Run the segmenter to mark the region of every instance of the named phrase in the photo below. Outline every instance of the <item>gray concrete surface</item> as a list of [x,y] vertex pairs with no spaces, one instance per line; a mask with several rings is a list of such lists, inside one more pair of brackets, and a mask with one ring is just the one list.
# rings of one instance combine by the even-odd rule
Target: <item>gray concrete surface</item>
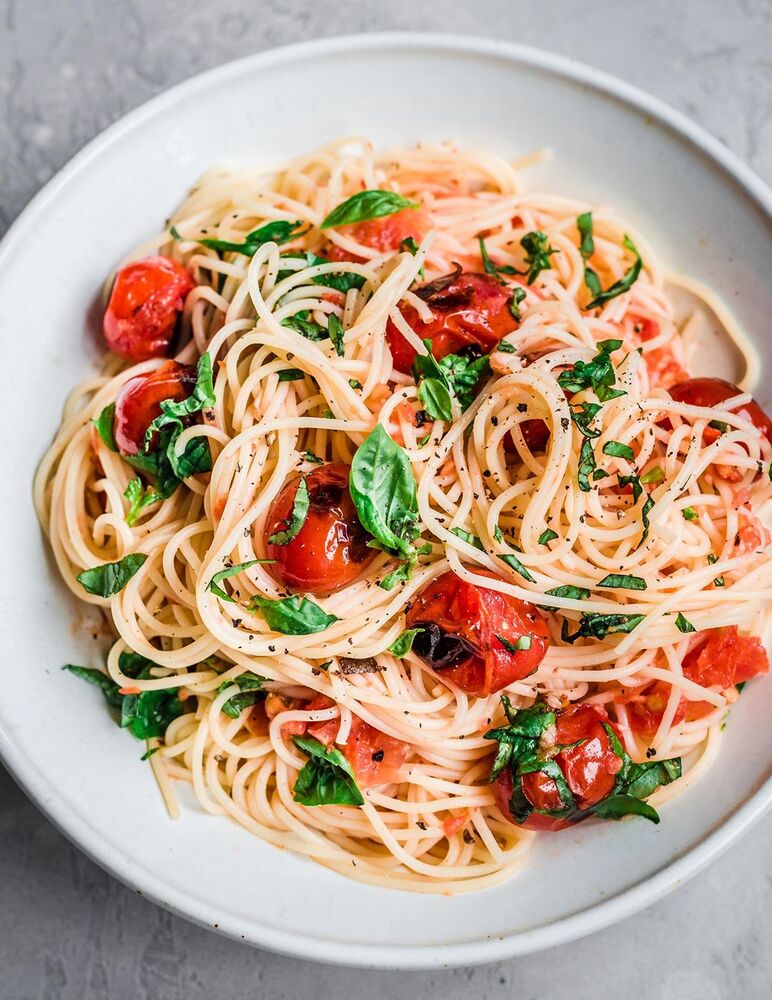
[[[443,30],[507,38],[558,51],[610,71],[654,93],[693,117],[734,149],[769,182],[772,177],[772,0],[537,0],[314,0],[0,0],[0,234],[36,190],[90,138],[141,101],[198,71],[244,54],[301,39],[381,29]],[[363,972],[289,960],[226,941],[155,908],[113,880],[75,850],[47,823],[0,768],[0,999],[5,1000],[283,1000],[373,998],[565,1000],[614,995],[649,1000],[759,1000],[772,994],[771,818],[764,820],[734,850],[672,896],[610,930],[544,954],[489,966],[434,973]]]

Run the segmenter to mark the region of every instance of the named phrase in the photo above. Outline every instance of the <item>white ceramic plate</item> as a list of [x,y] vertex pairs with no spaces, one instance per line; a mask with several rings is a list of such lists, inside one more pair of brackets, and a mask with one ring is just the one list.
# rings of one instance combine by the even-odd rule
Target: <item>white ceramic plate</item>
[[673,111],[616,80],[549,54],[493,42],[411,34],[335,39],[273,51],[207,73],[142,106],[94,141],[37,196],[9,233],[0,252],[0,330],[3,348],[4,460],[0,488],[4,571],[0,594],[4,647],[0,663],[0,749],[7,765],[37,804],[79,847],[125,883],[186,917],[241,939],[294,955],[332,962],[405,968],[484,962],[563,942],[607,925],[644,906],[695,872],[740,835],[771,801],[772,683],[757,680],[732,713],[723,751],[709,778],[664,808],[662,823],[589,824],[539,841],[526,872],[495,890],[452,898],[401,894],[348,881],[312,863],[263,844],[229,821],[203,816],[188,802],[180,822],[169,821],[139,747],[108,718],[98,693],[59,670],[62,663],[93,659],[92,639],[73,627],[74,605],[51,571],[29,498],[33,471],[54,430],[66,392],[95,364],[99,349],[87,332],[86,317],[105,274],[122,255],[153,232],[201,171],[218,162],[248,163],[301,152],[345,133],[367,134],[378,144],[452,138],[512,155],[549,145],[556,158],[533,172],[531,185],[613,206],[641,227],[668,262],[715,287],[751,334],[766,336],[772,308],[772,194],[722,146]]

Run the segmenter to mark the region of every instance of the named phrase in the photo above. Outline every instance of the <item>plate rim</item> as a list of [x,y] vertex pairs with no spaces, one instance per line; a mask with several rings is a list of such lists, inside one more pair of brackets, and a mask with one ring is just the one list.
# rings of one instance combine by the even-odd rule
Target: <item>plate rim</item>
[[[240,941],[293,957],[333,964],[386,969],[415,970],[477,964],[524,955],[581,938],[617,922],[650,905],[699,872],[738,839],[772,806],[772,774],[732,815],[681,856],[624,891],[563,918],[527,930],[453,944],[405,946],[343,942],[297,934],[254,922],[245,926],[191,894],[164,886],[153,873],[93,835],[77,808],[59,797],[42,772],[18,753],[0,717],[0,758],[12,777],[39,810],[74,845],[109,874],[158,905],[197,924]],[[231,77],[309,56],[365,50],[424,49],[495,58],[545,71],[579,85],[588,86],[651,118],[683,139],[735,181],[772,222],[772,190],[750,167],[706,130],[658,98],[606,72],[564,56],[535,47],[485,38],[443,33],[394,31],[334,36],[280,46],[232,60],[181,81],[137,106],[94,137],[48,180],[15,218],[0,243],[0,269],[42,211],[78,174],[120,136],[169,107]]]

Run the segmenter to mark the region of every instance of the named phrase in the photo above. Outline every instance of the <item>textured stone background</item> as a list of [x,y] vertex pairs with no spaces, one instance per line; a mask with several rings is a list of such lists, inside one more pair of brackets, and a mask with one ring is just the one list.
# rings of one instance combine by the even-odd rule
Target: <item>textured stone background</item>
[[[772,0],[538,0],[380,0],[25,0],[0,0],[0,235],[36,190],[90,138],[134,106],[174,83],[231,58],[300,39],[383,29],[443,30],[507,38],[552,49],[610,71],[664,98],[719,136],[768,181],[772,181]],[[227,941],[161,911],[121,886],[76,851],[45,821],[0,768],[0,999],[7,1000],[294,1000],[305,998],[402,998],[557,1000],[634,995],[641,1000],[759,1000],[772,989],[771,819],[762,822],[739,846],[678,892],[638,916],[586,940],[544,954],[490,966],[431,973],[362,972],[292,961]]]

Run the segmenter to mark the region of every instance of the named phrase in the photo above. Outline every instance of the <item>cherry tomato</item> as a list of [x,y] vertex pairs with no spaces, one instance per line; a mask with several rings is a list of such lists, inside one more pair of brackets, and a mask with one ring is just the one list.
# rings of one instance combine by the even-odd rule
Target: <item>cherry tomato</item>
[[196,386],[197,374],[195,368],[169,361],[153,372],[128,379],[117,395],[113,430],[115,440],[120,452],[125,455],[135,455],[142,449],[147,429],[154,419],[161,414],[161,402],[166,399],[177,401],[187,398]]
[[[569,745],[569,748],[555,755],[553,759],[559,766],[574,797],[578,810],[586,810],[600,802],[613,791],[622,762],[613,749],[604,723],[619,735],[619,731],[602,706],[591,704],[576,704],[556,712],[555,734],[552,738],[555,745]],[[562,818],[531,813],[521,824],[514,817],[510,809],[513,787],[513,773],[507,767],[493,783],[494,798],[503,815],[513,823],[529,829],[552,831],[564,829],[584,817]],[[560,810],[563,804],[555,781],[540,771],[519,776],[523,794],[536,810]]]
[[183,309],[185,297],[196,286],[189,272],[178,263],[167,257],[156,255],[128,265],[120,270],[116,276],[103,322],[103,331],[108,347],[118,355],[135,362],[165,356],[168,352],[173,337],[178,316]]
[[707,631],[707,639],[685,656],[683,662],[684,675],[704,687],[718,686],[723,690],[739,683],[745,682],[762,673],[767,673],[769,669],[768,654],[757,636],[740,636],[736,625]]
[[[396,213],[350,225],[337,227],[338,232],[364,246],[371,248],[381,254],[399,250],[400,244],[411,236],[419,244],[431,227],[430,218],[423,209],[406,208]],[[365,258],[354,255],[335,244],[330,244],[323,253],[330,260],[355,260],[361,263]]]
[[[408,304],[402,307],[402,316],[420,339],[432,341],[432,353],[437,360],[466,347],[474,347],[484,354],[490,353],[504,336],[516,328],[517,322],[511,312],[512,290],[502,285],[489,275],[472,272],[462,272],[459,267],[455,273],[415,289],[416,293],[426,301],[432,311],[432,319],[426,322],[419,319],[417,310]],[[416,356],[415,350],[405,339],[393,323],[388,321],[386,334],[395,369],[403,373],[409,373]]]
[[[658,680],[637,693],[618,699],[621,703],[627,703],[627,716],[632,730],[646,736],[651,737],[656,733],[662,720],[671,693],[671,685],[664,681]],[[679,724],[686,718],[689,702],[681,697],[673,719],[673,725]]]
[[[406,618],[408,628],[420,627],[424,630],[415,637],[412,649],[428,666],[469,694],[487,696],[533,673],[545,655],[550,641],[547,626],[535,606],[494,590],[470,584],[449,570],[437,578],[419,593],[409,608]],[[520,640],[524,647],[513,651],[506,647],[517,645]]]
[[[410,753],[410,745],[383,733],[354,715],[346,743],[335,747],[345,755],[351,765],[358,784],[363,787],[394,782],[397,778],[397,772],[404,764]],[[337,718],[329,721],[308,724],[306,732],[317,739],[328,748],[334,745],[340,722]],[[324,695],[317,695],[311,702],[304,706],[305,710],[318,710],[331,707],[336,703]]]
[[[670,386],[669,393],[674,400],[693,406],[714,407],[728,399],[741,394],[742,390],[729,382],[718,378],[695,378]],[[729,411],[745,416],[757,428],[763,432],[768,441],[772,444],[772,421],[758,404],[753,400],[739,408]],[[706,428],[704,440],[716,440],[720,432],[712,428]]]
[[272,504],[265,523],[264,534],[267,557],[277,561],[267,567],[278,582],[289,588],[322,596],[338,590],[353,581],[376,554],[367,544],[368,538],[358,519],[348,488],[349,467],[342,463],[333,463],[318,468],[305,477],[309,496],[309,507],[303,524],[296,536],[284,545],[270,543],[270,536],[286,528],[291,516],[300,479],[296,479],[286,485]]

